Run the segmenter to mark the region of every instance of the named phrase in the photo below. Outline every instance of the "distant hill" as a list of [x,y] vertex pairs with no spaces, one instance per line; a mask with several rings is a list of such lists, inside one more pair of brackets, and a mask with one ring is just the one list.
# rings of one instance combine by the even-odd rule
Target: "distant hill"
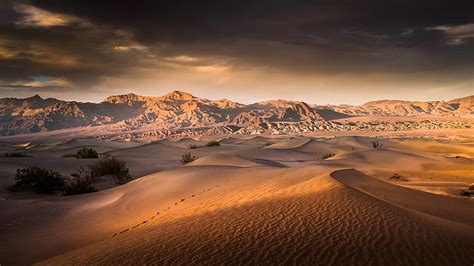
[[304,125],[304,131],[312,129],[314,123],[322,123],[326,121],[354,116],[439,116],[474,117],[474,111],[473,96],[447,101],[418,102],[391,100],[373,101],[360,106],[341,105],[335,106],[318,106],[298,101],[275,100],[259,102],[247,105],[225,99],[217,100],[211,100],[197,97],[183,91],[174,91],[163,96],[155,97],[132,94],[118,95],[107,97],[102,103],[86,103],[71,101],[64,101],[52,98],[44,99],[37,95],[26,99],[6,98],[0,99],[0,135],[10,135],[50,131],[60,129],[111,124],[123,131],[140,130],[174,130],[178,129],[229,126],[268,128],[265,124],[276,123],[294,123],[293,127]]
[[367,115],[398,116],[423,116],[421,115],[464,117],[474,117],[474,96],[470,96],[448,101],[427,101],[429,102],[415,101],[389,100],[370,101],[360,106],[354,106],[346,105],[334,106],[328,107],[337,112],[352,115],[362,116]]

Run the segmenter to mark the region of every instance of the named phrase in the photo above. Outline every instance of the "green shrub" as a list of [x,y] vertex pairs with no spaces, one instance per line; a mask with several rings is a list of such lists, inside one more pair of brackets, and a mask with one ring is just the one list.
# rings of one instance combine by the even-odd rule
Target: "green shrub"
[[99,179],[93,175],[90,168],[82,168],[77,172],[72,174],[73,178],[64,183],[63,195],[73,195],[82,194],[94,192],[98,190],[92,185]]
[[78,159],[97,158],[99,157],[99,155],[97,151],[93,149],[84,147],[74,152],[70,152],[63,155],[63,157],[74,157]]
[[183,165],[186,164],[187,164],[194,161],[195,160],[199,158],[190,154],[192,153],[188,152],[186,152],[182,154],[182,159],[180,160]]
[[123,184],[127,183],[131,181],[131,177],[129,173],[129,169],[126,167],[126,163],[115,158],[114,156],[110,158],[106,158],[102,159],[94,164],[88,166],[90,170],[93,177],[98,177],[106,175],[112,175],[114,179],[117,184]]
[[207,147],[220,146],[220,143],[216,141],[209,141],[206,145]]
[[325,160],[327,159],[335,156],[335,153],[327,153],[329,154],[325,154],[320,157],[319,160]]
[[194,149],[198,148],[197,145],[193,144],[189,144],[188,147],[190,149]]
[[21,169],[17,169],[15,177],[16,183],[12,186],[9,187],[9,190],[13,192],[22,191],[27,191],[32,190],[38,193],[45,194],[50,194],[63,189],[64,185],[64,180],[60,173],[36,166],[32,166],[30,167]]
[[6,153],[5,152],[4,157],[33,157],[30,155],[24,153],[14,152],[12,153]]

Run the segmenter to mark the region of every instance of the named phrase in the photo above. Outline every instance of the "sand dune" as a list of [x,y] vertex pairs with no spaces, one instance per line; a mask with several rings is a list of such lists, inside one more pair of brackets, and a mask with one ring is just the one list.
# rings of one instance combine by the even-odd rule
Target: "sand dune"
[[470,157],[474,157],[474,146],[457,144],[451,143],[444,143],[440,141],[434,140],[425,139],[421,139],[415,140],[411,139],[409,140],[405,140],[393,146],[396,148],[407,150],[412,150],[429,152],[450,154],[466,156]]
[[372,149],[366,150],[353,152],[342,155],[338,158],[347,162],[354,165],[359,165],[364,168],[369,168],[371,167],[376,168],[409,169],[422,169],[424,163],[432,163],[437,161],[437,158],[426,155],[387,149]]
[[[459,264],[470,263],[471,255],[474,251],[472,235],[464,235],[445,227],[430,219],[399,207],[394,204],[352,189],[354,184],[349,187],[335,182],[325,175],[313,177],[299,183],[300,175],[290,175],[287,181],[298,182],[290,189],[273,190],[254,202],[228,206],[214,210],[182,216],[195,208],[193,202],[185,201],[188,205],[175,213],[178,218],[149,224],[143,227],[138,227],[118,236],[62,255],[48,260],[42,263],[47,265],[70,264],[88,264],[92,263],[107,264],[149,263],[158,264],[193,263],[216,263],[223,264],[234,263],[251,264],[264,262],[269,264],[280,263],[311,264],[315,262],[322,264],[362,264],[368,261],[378,264],[403,265],[410,264]],[[232,196],[219,194],[219,203],[231,202]],[[263,192],[261,186],[246,190],[246,194]],[[398,192],[396,187],[383,192],[387,194]],[[205,201],[200,204],[205,208],[214,203]],[[460,218],[451,213],[447,218]]]
[[311,139],[307,138],[295,138],[286,140],[273,144],[272,144],[264,148],[275,149],[293,149],[301,147],[311,142]]
[[186,166],[209,165],[235,166],[238,167],[247,167],[266,166],[283,167],[284,165],[270,160],[258,159],[248,159],[237,155],[221,154],[219,155],[212,155],[203,157],[196,160],[186,165]]
[[257,136],[253,137],[240,140],[242,141],[237,142],[238,144],[255,145],[265,146],[270,145],[279,141],[279,139],[275,138],[267,138],[260,136]]
[[[399,207],[418,212],[442,219],[448,222],[453,222],[472,227],[474,226],[474,202],[460,199],[443,197],[429,193],[414,190],[390,184],[370,177],[358,171],[351,169],[341,170],[331,173],[331,177],[348,186],[369,195]],[[465,231],[466,235],[474,239],[474,231]],[[458,229],[450,226],[451,229]]]
[[[75,139],[67,142],[47,141],[39,143],[46,149],[25,151],[36,156],[31,158],[0,158],[2,186],[11,183],[15,169],[33,163],[66,173],[89,161],[59,157],[64,150],[84,145],[101,146],[105,154],[125,160],[135,180],[125,185],[93,193],[68,197],[53,195],[43,197],[26,193],[17,195],[1,191],[0,211],[0,262],[6,265],[28,264],[36,262],[50,265],[73,264],[298,264],[364,264],[395,265],[417,264],[460,265],[472,263],[470,255],[474,253],[473,201],[455,194],[459,188],[473,182],[474,169],[468,158],[458,159],[439,152],[422,151],[397,145],[405,140],[379,140],[386,144],[382,149],[372,149],[370,137],[340,137],[329,139],[314,139],[307,137],[260,138],[221,140],[221,146],[190,149],[183,145],[196,140],[160,141],[146,144]],[[183,152],[190,152],[200,158],[184,167],[179,163]],[[435,188],[449,192],[443,197],[421,191]],[[406,181],[394,181],[389,179],[395,172],[407,177]],[[319,158],[328,153],[336,154],[325,161]],[[12,144],[1,144],[0,150],[7,150]],[[360,172],[375,174],[377,180]],[[465,148],[469,144],[457,144]],[[349,168],[361,170],[341,170]]]

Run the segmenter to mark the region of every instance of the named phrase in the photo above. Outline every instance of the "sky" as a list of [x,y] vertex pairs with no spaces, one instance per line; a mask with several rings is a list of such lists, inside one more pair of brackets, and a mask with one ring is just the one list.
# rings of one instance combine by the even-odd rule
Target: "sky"
[[445,100],[474,94],[474,1],[400,0],[396,1],[364,0],[353,1],[331,0],[314,1],[302,0],[247,0],[156,1],[10,0],[0,0],[0,97],[25,97],[36,95],[71,100],[99,102],[109,95],[132,93],[143,95],[158,96],[174,90],[180,90],[211,99],[226,98],[244,103],[273,99],[299,100],[319,104],[359,104],[376,99]]

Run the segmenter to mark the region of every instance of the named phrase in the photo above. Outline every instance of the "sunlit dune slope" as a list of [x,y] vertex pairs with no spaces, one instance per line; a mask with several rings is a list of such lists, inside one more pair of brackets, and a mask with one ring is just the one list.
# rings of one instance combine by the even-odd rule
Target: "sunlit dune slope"
[[[410,206],[400,206],[400,202],[393,202],[390,197],[386,200],[379,199],[397,192],[399,187],[392,185],[374,196],[353,188],[360,183],[343,184],[329,177],[327,172],[312,176],[307,168],[293,173],[280,172],[280,179],[260,179],[260,184],[250,182],[245,185],[245,190],[235,189],[240,185],[232,179],[226,185],[209,192],[206,196],[186,198],[170,213],[147,221],[144,225],[134,228],[98,243],[56,257],[43,262],[50,265],[67,264],[123,264],[150,263],[165,264],[188,263],[260,263],[271,264],[280,263],[361,264],[370,261],[376,264],[401,265],[420,263],[442,265],[470,263],[471,255],[474,251],[472,234],[462,234],[445,223],[462,223],[465,227],[473,229],[469,217],[461,218],[452,213],[438,217],[436,213],[423,213],[425,205],[415,202]],[[422,192],[412,191],[420,199],[432,200]],[[370,180],[362,186],[371,187],[375,186]],[[473,204],[469,202],[466,210],[473,210]]]

